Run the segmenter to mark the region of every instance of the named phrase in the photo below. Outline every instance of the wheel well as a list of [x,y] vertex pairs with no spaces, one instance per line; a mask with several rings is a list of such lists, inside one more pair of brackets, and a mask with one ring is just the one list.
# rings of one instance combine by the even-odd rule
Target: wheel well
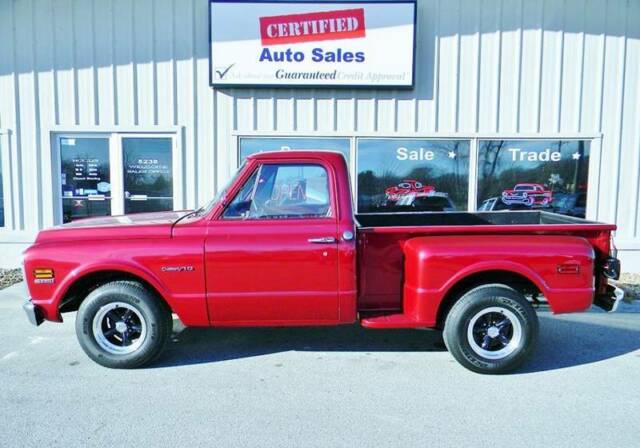
[[458,299],[459,299],[468,291],[479,286],[486,284],[502,284],[510,287],[524,295],[532,295],[536,296],[540,294],[539,288],[528,278],[520,274],[511,271],[495,270],[493,271],[485,271],[473,274],[461,280],[452,287],[446,294],[439,307],[437,317],[437,328],[443,328],[445,320],[450,310]]
[[83,300],[95,289],[109,282],[126,280],[138,282],[151,292],[170,309],[170,308],[163,296],[148,282],[138,276],[122,271],[98,271],[86,275],[75,281],[69,288],[61,300],[59,308],[60,313],[64,312],[77,311]]

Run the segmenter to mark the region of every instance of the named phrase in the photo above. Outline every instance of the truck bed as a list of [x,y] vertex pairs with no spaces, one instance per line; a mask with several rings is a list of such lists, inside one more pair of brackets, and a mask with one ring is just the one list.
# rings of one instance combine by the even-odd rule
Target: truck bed
[[475,236],[488,234],[503,235],[521,235],[524,242],[532,235],[567,235],[585,238],[594,248],[599,259],[608,255],[610,233],[617,226],[541,211],[502,211],[500,212],[473,212],[370,214],[357,215],[358,248],[359,290],[358,307],[360,312],[397,310],[401,310],[404,263],[404,243],[411,238],[426,236],[451,236],[457,239],[462,238],[473,248]]
[[422,213],[368,214],[356,215],[356,221],[359,231],[370,233],[393,233],[397,232],[408,233],[486,233],[514,233],[525,232],[548,233],[584,231],[606,231],[615,230],[615,225],[605,224],[580,218],[541,211],[501,211],[497,212],[446,212]]

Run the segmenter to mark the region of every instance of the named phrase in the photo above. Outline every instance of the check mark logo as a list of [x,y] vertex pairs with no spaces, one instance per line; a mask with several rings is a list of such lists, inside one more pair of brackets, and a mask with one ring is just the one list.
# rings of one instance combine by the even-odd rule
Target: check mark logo
[[219,77],[219,79],[223,79],[224,77],[235,64],[236,63],[233,63],[225,69],[223,70],[215,70]]

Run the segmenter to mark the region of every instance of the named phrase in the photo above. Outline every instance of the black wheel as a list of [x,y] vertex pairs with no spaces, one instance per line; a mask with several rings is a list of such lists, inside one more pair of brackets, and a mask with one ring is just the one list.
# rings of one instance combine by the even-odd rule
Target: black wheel
[[160,354],[170,336],[172,328],[172,320],[171,313],[167,306],[141,284],[131,281],[116,281],[102,285],[90,293],[80,305],[76,319],[76,331],[79,342],[86,354],[97,363],[110,368],[136,368],[148,363]]
[[489,374],[505,373],[514,370],[522,364],[534,349],[538,333],[538,320],[534,309],[522,294],[507,286],[493,284],[476,288],[463,295],[454,305],[446,318],[443,336],[447,348],[457,361],[465,367],[475,372]]

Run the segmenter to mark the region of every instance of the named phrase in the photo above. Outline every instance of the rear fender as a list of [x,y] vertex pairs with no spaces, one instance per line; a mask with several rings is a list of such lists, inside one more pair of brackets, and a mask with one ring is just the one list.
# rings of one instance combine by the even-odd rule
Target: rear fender
[[586,310],[591,305],[594,292],[594,251],[588,241],[581,237],[542,235],[483,235],[466,237],[450,236],[419,237],[407,240],[403,247],[405,258],[405,280],[403,294],[403,310],[413,319],[427,326],[436,326],[438,311],[448,292],[458,284],[471,276],[490,271],[503,271],[518,274],[533,283],[547,299],[553,312],[560,313]]

